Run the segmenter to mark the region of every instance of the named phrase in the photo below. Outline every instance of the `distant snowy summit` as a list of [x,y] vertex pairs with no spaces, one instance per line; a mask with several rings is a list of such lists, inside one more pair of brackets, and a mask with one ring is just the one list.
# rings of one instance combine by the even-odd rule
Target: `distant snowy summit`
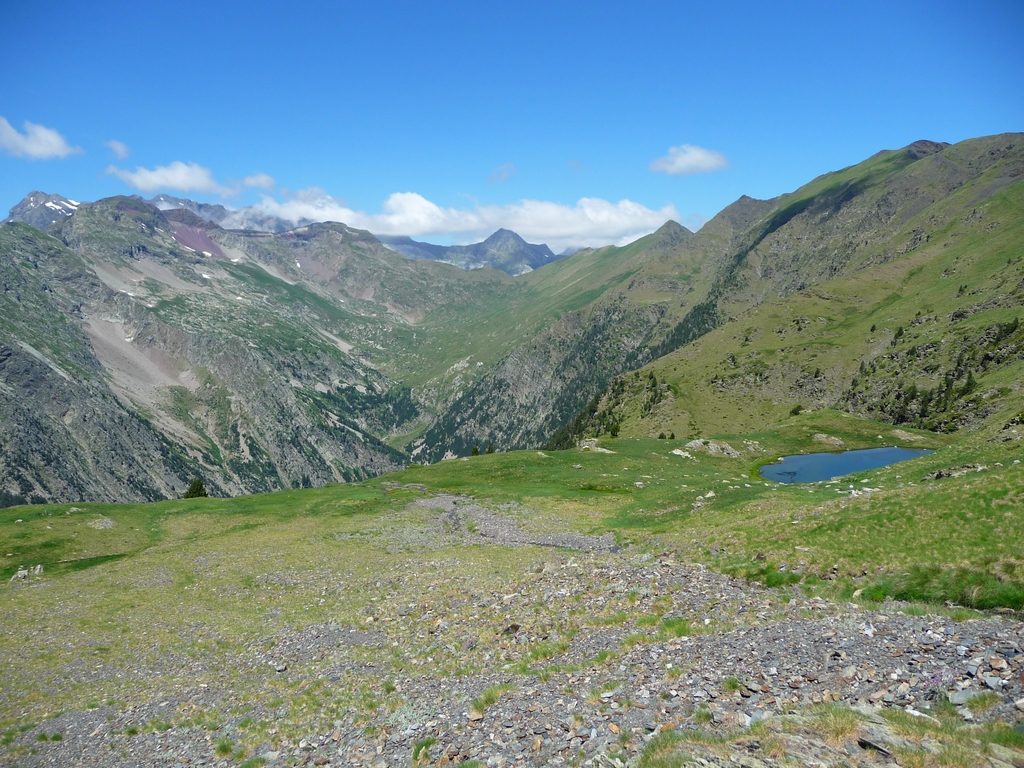
[[73,215],[81,203],[77,201],[55,194],[50,194],[38,191],[33,191],[12,208],[6,221],[15,221],[25,223],[38,229],[45,230]]

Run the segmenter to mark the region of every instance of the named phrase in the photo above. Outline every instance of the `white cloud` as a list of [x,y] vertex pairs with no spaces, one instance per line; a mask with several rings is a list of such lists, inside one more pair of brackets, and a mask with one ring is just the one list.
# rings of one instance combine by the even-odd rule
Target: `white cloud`
[[531,242],[547,242],[555,251],[568,247],[580,247],[629,242],[658,228],[668,219],[679,219],[678,213],[672,204],[655,210],[627,199],[614,202],[596,198],[582,198],[573,205],[530,199],[499,205],[481,205],[468,208],[447,208],[439,206],[418,193],[408,192],[393,193],[385,201],[380,212],[370,213],[352,209],[319,189],[308,189],[283,202],[267,196],[253,207],[258,211],[298,223],[302,221],[337,221],[382,235],[443,236],[466,242],[482,239],[501,227],[512,229]]
[[4,117],[0,116],[0,149],[15,157],[26,157],[36,159],[60,158],[83,151],[79,148],[70,146],[60,133],[54,129],[27,121],[23,123],[24,132],[17,131]]
[[725,156],[719,152],[693,145],[685,144],[677,146],[670,147],[667,154],[651,162],[650,167],[653,171],[674,175],[679,175],[710,172],[725,168],[728,164]]
[[129,147],[124,143],[115,139],[111,139],[104,143],[118,159],[125,159],[130,153]]
[[166,165],[153,168],[136,167],[133,171],[110,165],[106,170],[137,190],[151,192],[164,189],[185,192],[203,192],[224,195],[233,194],[232,190],[218,183],[209,169],[198,164],[175,161]]
[[243,186],[265,189],[272,189],[275,184],[274,178],[268,174],[264,173],[258,173],[245,177],[242,181]]

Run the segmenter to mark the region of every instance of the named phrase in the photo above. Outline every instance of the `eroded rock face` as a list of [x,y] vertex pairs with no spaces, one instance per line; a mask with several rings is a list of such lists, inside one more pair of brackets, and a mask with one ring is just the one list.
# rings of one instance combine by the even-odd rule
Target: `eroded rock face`
[[341,339],[301,303],[274,303],[260,293],[259,285],[231,278],[225,253],[199,252],[177,239],[176,225],[150,206],[129,197],[80,206],[60,227],[63,242],[18,223],[0,226],[0,312],[5,320],[0,333],[0,504],[62,500],[149,500],[179,496],[192,477],[203,477],[213,493],[231,494],[352,480],[399,467],[405,458],[378,438],[419,411],[407,392],[371,366],[360,363]]

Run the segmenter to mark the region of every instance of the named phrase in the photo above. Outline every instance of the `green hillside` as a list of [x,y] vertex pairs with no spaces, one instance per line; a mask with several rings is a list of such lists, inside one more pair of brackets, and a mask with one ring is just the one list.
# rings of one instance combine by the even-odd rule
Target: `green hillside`
[[[883,240],[871,241],[845,255],[840,274],[784,297],[740,310],[754,280],[756,249],[746,256],[727,298],[717,306],[735,310],[713,332],[621,379],[606,395],[586,431],[607,433],[613,424],[623,436],[653,436],[663,432],[694,437],[709,432],[742,432],[781,420],[794,408],[814,409],[832,407],[886,421],[940,431],[976,428],[988,418],[1006,421],[1021,412],[1024,400],[1019,383],[1024,373],[1024,333],[1018,324],[1024,308],[1024,223],[1018,213],[1024,206],[1024,185],[1003,167],[924,207]],[[931,156],[906,167],[917,175],[934,173],[936,168],[916,168],[942,156]],[[761,256],[755,269],[767,272],[779,260]],[[887,155],[866,163],[869,178]]]

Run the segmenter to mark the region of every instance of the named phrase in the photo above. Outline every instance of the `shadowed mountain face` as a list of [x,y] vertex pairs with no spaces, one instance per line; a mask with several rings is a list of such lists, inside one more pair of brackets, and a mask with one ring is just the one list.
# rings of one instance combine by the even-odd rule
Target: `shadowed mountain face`
[[[922,141],[817,179],[772,201],[740,198],[694,234],[673,222],[628,246],[587,249],[562,258],[503,229],[478,245],[446,247],[378,237],[342,224],[310,224],[280,232],[234,230],[226,209],[160,196],[154,205],[128,196],[88,204],[32,193],[0,230],[0,492],[4,501],[145,499],[180,494],[192,476],[201,476],[212,491],[230,494],[358,479],[412,461],[468,454],[474,447],[519,448],[543,444],[597,395],[609,421],[643,433],[671,399],[676,433],[751,421],[800,401],[865,410],[898,421],[898,370],[919,371],[918,388],[957,369],[956,355],[942,346],[941,334],[889,347],[899,322],[910,340],[915,317],[959,318],[959,338],[987,338],[993,358],[973,370],[987,409],[1020,397],[1019,387],[1001,383],[1015,336],[984,336],[1010,302],[1021,304],[1019,252],[1024,145],[1016,134],[946,145]],[[663,357],[657,381],[678,381],[676,389],[647,389],[616,377]],[[820,317],[846,330],[825,347],[816,339]],[[868,350],[876,371],[850,388],[850,378]],[[799,374],[810,376],[798,391],[776,383]],[[858,326],[868,314],[889,336]],[[793,341],[784,354],[764,342],[776,338]],[[719,394],[733,420],[714,415]],[[910,312],[907,292],[923,297]],[[692,372],[671,380],[672,367]],[[951,416],[943,426],[970,425]]]

